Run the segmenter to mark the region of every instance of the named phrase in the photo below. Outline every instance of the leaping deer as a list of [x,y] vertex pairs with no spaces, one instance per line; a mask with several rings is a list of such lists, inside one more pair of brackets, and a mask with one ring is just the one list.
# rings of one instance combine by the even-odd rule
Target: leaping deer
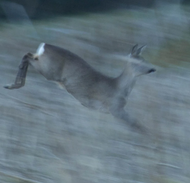
[[126,56],[126,65],[124,69],[121,74],[117,78],[109,77],[97,71],[93,68],[85,61],[81,58],[75,54],[65,49],[52,45],[44,43],[41,43],[38,48],[35,54],[27,53],[23,58],[19,67],[15,83],[10,85],[6,85],[5,88],[10,89],[16,89],[24,86],[27,72],[28,65],[31,64],[37,71],[43,75],[46,79],[56,81],[62,86],[79,101],[83,105],[87,107],[99,110],[103,112],[109,112],[114,116],[121,119],[133,124],[133,122],[129,121],[129,117],[124,108],[126,104],[127,97],[128,97],[133,87],[138,76],[150,73],[156,71],[151,64],[147,64],[141,56],[141,53],[145,46],[138,48],[138,45],[136,45],[132,48],[131,52],[127,58]]

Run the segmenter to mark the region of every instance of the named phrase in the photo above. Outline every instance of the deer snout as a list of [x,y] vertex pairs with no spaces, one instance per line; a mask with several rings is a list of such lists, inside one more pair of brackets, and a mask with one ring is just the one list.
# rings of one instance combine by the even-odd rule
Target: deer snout
[[153,68],[149,70],[148,73],[151,73],[156,71],[157,70]]

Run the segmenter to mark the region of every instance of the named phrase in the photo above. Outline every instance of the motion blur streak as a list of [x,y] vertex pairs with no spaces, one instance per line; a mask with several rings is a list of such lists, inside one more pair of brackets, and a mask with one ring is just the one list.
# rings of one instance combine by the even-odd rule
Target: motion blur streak
[[[1,23],[0,66],[1,75],[0,80],[1,85],[0,96],[0,182],[23,182],[58,183],[62,182],[71,183],[90,183],[113,182],[119,183],[123,182],[132,183],[190,183],[189,171],[190,159],[189,153],[190,126],[189,122],[190,106],[190,66],[189,62],[190,54],[189,50],[190,44],[189,34],[190,6],[177,3],[161,5],[161,1],[148,9],[144,7],[130,9],[120,1],[120,6],[112,10],[93,13],[84,13],[72,15],[52,17],[48,19],[42,19],[38,20],[30,19],[31,24],[16,21],[9,23],[8,19]],[[144,135],[132,130],[121,120],[117,119],[110,115],[85,108],[72,96],[55,86],[54,83],[48,82],[30,66],[27,79],[27,86],[18,90],[5,90],[2,85],[9,82],[15,77],[17,67],[23,55],[29,52],[34,53],[40,42],[44,42],[63,47],[79,55],[97,70],[107,75],[115,77],[122,71],[125,64],[124,61],[116,61],[116,55],[124,55],[129,52],[134,43],[141,45],[147,44],[147,48],[143,55],[146,59],[156,66],[157,72],[139,78],[128,99],[128,103],[125,109],[132,116],[136,117],[139,123],[146,126],[150,134]]]

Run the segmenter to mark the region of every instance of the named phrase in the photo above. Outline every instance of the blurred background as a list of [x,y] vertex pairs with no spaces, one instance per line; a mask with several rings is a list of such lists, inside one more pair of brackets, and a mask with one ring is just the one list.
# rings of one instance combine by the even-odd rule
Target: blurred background
[[[190,0],[79,0],[0,0],[0,7],[0,90],[0,182],[5,183],[105,183],[190,183],[189,169],[190,163],[190,60]],[[53,44],[69,50],[77,54],[98,70],[110,76],[116,76],[121,73],[125,63],[115,59],[114,55],[127,55],[134,44],[139,43],[139,45],[147,44],[147,48],[143,54],[144,58],[156,66],[157,72],[139,78],[128,100],[126,109],[131,116],[137,118],[139,123],[147,127],[150,133],[149,135],[141,134],[131,129],[127,123],[115,118],[111,115],[102,113],[85,108],[74,98],[64,90],[59,89],[56,84],[48,81],[31,67],[29,69],[25,87],[17,90],[5,90],[3,86],[14,81],[18,70],[18,66],[23,56],[29,52],[34,53],[41,42]]]

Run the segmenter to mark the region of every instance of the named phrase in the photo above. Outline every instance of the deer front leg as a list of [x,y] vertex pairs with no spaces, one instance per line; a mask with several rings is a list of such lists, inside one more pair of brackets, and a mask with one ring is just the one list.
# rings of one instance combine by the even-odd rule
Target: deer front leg
[[130,125],[131,128],[140,132],[144,134],[147,134],[148,132],[146,128],[139,123],[137,119],[133,118],[125,111],[124,107],[126,103],[126,100],[124,98],[120,98],[114,106],[114,107],[111,108],[110,111],[114,117],[115,116],[117,118],[121,119],[126,122],[126,123]]
[[138,131],[144,134],[147,134],[148,132],[146,128],[142,125],[139,123],[137,119],[133,118],[122,108],[119,108],[113,112],[112,113],[114,116],[118,118],[123,120],[124,121],[128,124],[129,124],[132,129],[136,131]]
[[25,80],[26,76],[29,63],[29,57],[32,57],[30,56],[32,55],[28,54],[24,56],[20,65],[19,64],[19,68],[15,81],[15,83],[4,86],[4,88],[9,89],[17,89],[25,85]]

